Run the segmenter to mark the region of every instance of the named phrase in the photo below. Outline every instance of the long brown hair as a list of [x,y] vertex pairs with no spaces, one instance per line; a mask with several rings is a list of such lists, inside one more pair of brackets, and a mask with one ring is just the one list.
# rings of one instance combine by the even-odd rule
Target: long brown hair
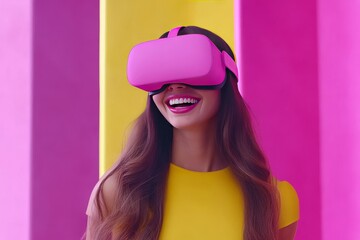
[[[113,239],[125,240],[132,239],[146,239],[153,240],[158,239],[161,230],[165,187],[169,164],[171,160],[172,138],[172,127],[161,114],[149,95],[145,110],[135,122],[127,143],[116,166],[100,184],[95,200],[97,212],[98,223],[92,234],[93,238],[102,240]],[[220,109],[217,115],[217,143],[221,154],[228,164],[239,183],[244,194],[245,215],[244,240],[273,240],[277,238],[279,207],[277,189],[264,156],[256,141],[248,111],[244,101],[237,89],[236,77],[228,70],[226,83],[221,90],[221,100]],[[234,58],[234,54],[224,40],[210,31],[197,27],[192,26],[180,29],[179,35],[190,34],[203,34],[210,38],[219,49],[228,53]],[[114,191],[116,198],[111,211],[106,208],[103,198],[103,184],[109,176],[116,176],[117,187]],[[166,37],[167,33],[161,36]]]

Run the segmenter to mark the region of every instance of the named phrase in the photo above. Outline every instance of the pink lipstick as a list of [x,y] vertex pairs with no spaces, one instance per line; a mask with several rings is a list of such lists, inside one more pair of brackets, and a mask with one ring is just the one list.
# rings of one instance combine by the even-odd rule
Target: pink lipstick
[[186,113],[194,109],[200,100],[199,98],[194,97],[186,95],[176,95],[178,96],[173,96],[169,97],[166,101],[166,105],[167,105],[171,112],[178,114]]

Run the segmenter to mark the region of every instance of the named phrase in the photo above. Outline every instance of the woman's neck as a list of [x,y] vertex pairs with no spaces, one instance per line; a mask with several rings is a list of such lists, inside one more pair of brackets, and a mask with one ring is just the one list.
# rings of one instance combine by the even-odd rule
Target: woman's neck
[[216,138],[214,129],[199,129],[195,131],[193,129],[189,130],[180,130],[174,128],[173,133],[172,161],[175,165],[194,171],[205,172],[210,171],[214,171],[225,168],[226,164],[223,160],[219,155],[218,149],[216,145]]

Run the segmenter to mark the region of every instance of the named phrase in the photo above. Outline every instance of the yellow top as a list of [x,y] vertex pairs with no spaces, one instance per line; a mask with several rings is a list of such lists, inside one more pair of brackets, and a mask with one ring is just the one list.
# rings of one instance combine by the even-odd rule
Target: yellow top
[[[172,164],[170,166],[165,198],[165,202],[163,219],[163,223],[159,240],[184,240],[182,239],[193,240],[205,239],[210,240],[214,239],[238,240],[242,240],[244,221],[244,204],[243,195],[240,186],[231,172],[230,168],[209,172],[197,172],[188,170]],[[279,223],[279,229],[297,221],[299,217],[299,204],[296,192],[292,186],[286,181],[282,181],[277,184],[280,193],[281,207]]]

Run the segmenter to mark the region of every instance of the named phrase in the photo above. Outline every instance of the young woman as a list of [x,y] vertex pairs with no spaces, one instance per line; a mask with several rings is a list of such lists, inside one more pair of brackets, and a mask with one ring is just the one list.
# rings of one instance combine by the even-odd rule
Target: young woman
[[[190,240],[194,239],[292,240],[295,234],[298,218],[298,199],[295,191],[290,184],[284,181],[278,181],[272,176],[265,158],[256,142],[247,108],[237,88],[237,71],[232,51],[225,41],[210,31],[197,27],[192,26],[173,29],[158,40],[151,41],[133,49],[129,57],[128,76],[130,83],[149,92],[146,108],[136,121],[125,148],[116,164],[102,178],[94,189],[87,212],[88,220],[86,239],[141,239]],[[210,69],[207,73],[198,73],[195,65],[204,66]]]

